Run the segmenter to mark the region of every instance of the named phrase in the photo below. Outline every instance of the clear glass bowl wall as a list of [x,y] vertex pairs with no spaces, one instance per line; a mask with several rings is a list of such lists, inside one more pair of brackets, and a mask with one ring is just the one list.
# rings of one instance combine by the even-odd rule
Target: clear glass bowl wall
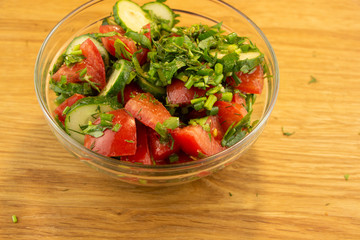
[[[123,162],[102,156],[87,149],[69,136],[58,126],[51,114],[55,107],[53,102],[55,95],[48,90],[49,72],[55,61],[73,38],[82,34],[92,32],[97,32],[102,20],[110,14],[115,1],[91,1],[74,10],[58,23],[49,34],[45,40],[39,52],[35,67],[35,89],[41,107],[52,132],[66,149],[82,161],[99,171],[105,173],[122,181],[134,184],[150,186],[164,186],[184,183],[204,177],[223,168],[241,156],[255,141],[261,133],[274,106],[278,92],[279,80],[279,74],[277,62],[273,49],[263,33],[248,17],[235,8],[221,1],[213,0],[184,0],[180,1],[170,0],[166,2],[176,13],[180,14],[180,25],[187,26],[198,23],[213,25],[219,22],[223,22],[223,27],[230,32],[235,32],[239,35],[249,37],[264,54],[269,67],[270,73],[273,77],[266,79],[263,93],[257,97],[252,120],[259,119],[259,122],[252,132],[232,147],[216,155],[192,162],[180,164],[160,166],[147,166]],[[141,5],[149,1],[134,1]]]

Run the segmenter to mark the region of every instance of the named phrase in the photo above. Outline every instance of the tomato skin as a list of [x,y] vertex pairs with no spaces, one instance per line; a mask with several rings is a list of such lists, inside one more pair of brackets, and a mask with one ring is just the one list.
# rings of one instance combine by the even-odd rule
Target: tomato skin
[[149,149],[149,144],[147,134],[147,129],[143,124],[138,121],[136,121],[136,125],[137,143],[137,147],[135,155],[123,157],[121,157],[121,160],[130,162],[135,163],[140,163],[146,165],[152,165],[153,163],[151,159],[151,157]]
[[[131,83],[125,86],[124,91],[124,104],[125,104],[133,97],[140,93],[144,93],[144,92],[136,83],[132,82]],[[118,96],[118,100],[121,104],[122,102],[122,94],[123,93],[119,92]]]
[[[115,132],[110,129],[106,129],[101,137],[96,138],[89,135],[85,135],[84,146],[89,149],[102,155],[111,157],[122,156],[134,155],[136,153],[137,145],[137,139],[136,130],[135,119],[131,116],[123,109],[113,110],[107,113],[114,115],[112,122],[113,124],[117,124],[117,123],[121,125],[119,131]],[[99,118],[93,122],[95,125],[101,123]]]
[[[124,37],[125,31],[120,26],[114,25],[101,25],[99,28],[100,33],[115,32],[117,32],[121,35],[117,35],[109,37],[105,37],[101,38],[101,40],[104,46],[107,50],[112,56],[116,56],[116,53],[114,45],[116,40],[118,39],[122,41],[126,46],[127,48],[126,50],[132,55],[137,51],[141,49],[144,50],[136,55],[136,56],[140,64],[141,65],[145,63],[147,59],[147,54],[149,50],[145,48],[137,47],[135,42],[131,39],[125,36]],[[132,60],[124,57],[126,56],[121,55],[122,57],[123,58],[127,60]]]
[[93,42],[89,38],[80,45],[80,49],[85,57],[83,61],[76,63],[69,67],[64,64],[59,69],[52,77],[56,81],[60,81],[62,76],[66,77],[67,82],[73,83],[84,82],[80,79],[79,72],[85,68],[87,69],[86,74],[91,77],[89,80],[95,83],[100,90],[104,88],[106,84],[106,80],[105,67],[103,60],[99,51]]
[[[149,139],[150,151],[155,161],[158,160],[163,160],[167,158],[172,154],[178,152],[179,148],[180,150],[180,145],[174,140],[170,139],[169,143],[164,143],[160,141],[160,135],[155,131],[151,129],[149,129],[148,133]],[[172,143],[173,144],[173,148],[171,148]]]
[[191,156],[198,157],[199,153],[206,156],[210,156],[215,154],[225,149],[221,146],[219,142],[210,137],[208,133],[199,125],[192,125],[182,128],[176,128],[173,133],[174,140],[179,143],[182,150],[183,151]]
[[240,78],[241,82],[240,84],[236,84],[235,80],[231,77],[227,78],[226,80],[229,84],[235,88],[247,93],[261,94],[263,88],[264,82],[264,76],[262,67],[260,65],[256,67],[254,72],[245,74],[246,73],[241,72],[237,72],[236,75]]
[[213,105],[218,107],[219,109],[218,114],[221,126],[222,126],[224,131],[225,131],[230,127],[232,123],[236,123],[240,121],[247,113],[247,111],[243,105],[241,104],[233,103],[222,101],[218,101]]
[[70,107],[74,104],[79,100],[85,97],[84,95],[78,94],[77,93],[72,96],[68,98],[62,103],[54,110],[54,115],[57,116],[58,116],[59,121],[63,123],[63,125],[66,117],[66,115],[62,113],[66,107]]
[[189,89],[185,87],[185,83],[182,81],[177,79],[173,79],[171,84],[167,86],[167,98],[169,103],[172,104],[186,105],[190,104],[192,99],[196,97],[200,97],[205,96],[206,90],[201,89],[193,87]]
[[128,101],[125,106],[125,109],[130,113],[137,119],[145,125],[155,130],[156,123],[162,123],[171,116],[171,115],[161,102],[158,101],[152,94],[148,93],[141,93],[130,99]]

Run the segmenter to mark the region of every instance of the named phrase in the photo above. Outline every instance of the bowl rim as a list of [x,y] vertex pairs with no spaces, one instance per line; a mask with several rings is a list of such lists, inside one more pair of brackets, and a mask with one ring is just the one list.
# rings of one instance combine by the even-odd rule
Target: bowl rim
[[[145,165],[122,161],[101,155],[88,149],[71,137],[57,124],[52,115],[48,109],[47,104],[42,98],[41,89],[41,84],[37,84],[38,79],[37,74],[40,70],[40,60],[43,54],[45,48],[49,40],[57,29],[69,18],[76,13],[102,1],[103,0],[91,0],[74,9],[58,22],[51,30],[44,40],[40,48],[36,59],[34,73],[34,78],[35,90],[38,101],[43,112],[48,121],[56,132],[60,134],[64,139],[72,145],[76,146],[76,148],[86,153],[87,156],[91,156],[91,161],[98,161],[100,160],[107,164],[114,164],[118,166],[122,166],[125,168],[136,168],[152,170],[160,170],[160,171],[172,169],[174,170],[195,167],[201,165],[211,164],[211,163],[216,162],[217,157],[221,159],[221,156],[229,154],[257,133],[258,130],[263,128],[267,121],[275,105],[279,90],[280,78],[278,62],[273,48],[265,35],[259,27],[246,15],[235,7],[223,0],[211,0],[220,3],[234,11],[240,15],[253,27],[263,40],[270,54],[274,70],[272,77],[274,81],[274,86],[269,103],[254,129],[238,142],[232,146],[218,153],[208,157],[189,162],[175,164],[157,165]],[[208,17],[192,12],[188,12],[206,18]],[[175,11],[183,11],[178,9],[172,9]],[[92,158],[96,156],[96,160]]]

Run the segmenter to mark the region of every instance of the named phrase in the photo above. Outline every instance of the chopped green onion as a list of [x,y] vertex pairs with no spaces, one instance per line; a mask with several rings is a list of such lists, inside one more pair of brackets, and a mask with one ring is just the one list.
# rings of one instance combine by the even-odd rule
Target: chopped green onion
[[82,50],[74,50],[76,51],[72,51],[71,54],[74,55],[82,55]]
[[200,102],[199,102],[193,105],[193,106],[196,111],[202,110],[200,109],[203,109],[204,105],[204,101]]
[[201,98],[196,98],[191,100],[191,104],[193,104],[193,105],[200,102],[206,101],[208,99],[205,97],[199,97]]
[[66,106],[62,113],[64,115],[65,115],[69,112],[70,108],[69,106]]
[[220,84],[224,76],[225,75],[222,74],[215,76],[213,80],[214,81],[216,85]]
[[214,95],[210,95],[206,101],[204,105],[204,108],[208,110],[211,110],[214,104],[217,100],[217,97]]
[[80,50],[80,44],[76,45],[73,47],[73,51]]
[[179,120],[179,118],[177,117],[170,117],[163,122],[163,126],[164,126],[168,129],[172,129],[172,130],[178,127],[180,123]]
[[223,93],[222,94],[221,100],[223,101],[230,102],[231,102],[233,97],[233,96],[232,92],[225,92]]
[[344,177],[345,180],[348,181],[350,175],[349,174],[345,174]]
[[18,221],[17,216],[16,215],[12,215],[12,219],[13,223],[17,223]]
[[186,82],[188,80],[188,76],[185,75],[184,72],[180,72],[180,73],[176,75],[176,78],[184,82]]
[[215,74],[217,75],[221,75],[223,72],[223,65],[220,63],[216,63],[215,66]]
[[226,37],[229,43],[232,43],[230,44],[234,43],[237,38],[237,34],[234,32],[231,33],[226,36]]
[[215,106],[216,107],[212,107],[212,109],[207,111],[207,115],[209,116],[213,116],[218,114],[219,108]]
[[184,86],[189,89],[193,86],[194,82],[194,78],[192,76],[194,75],[191,75],[189,79],[187,81]]
[[241,83],[242,82],[240,78],[238,77],[236,73],[233,73],[232,76],[234,80],[237,85]]
[[204,82],[196,82],[198,83],[194,83],[194,87],[201,88],[205,88],[206,87]]
[[201,126],[205,124],[208,119],[208,117],[202,117],[204,118],[191,119],[189,122],[190,125],[201,125]]
[[206,92],[206,95],[209,95],[214,94],[218,92],[222,89],[222,85],[219,85],[217,86],[213,88],[212,88]]

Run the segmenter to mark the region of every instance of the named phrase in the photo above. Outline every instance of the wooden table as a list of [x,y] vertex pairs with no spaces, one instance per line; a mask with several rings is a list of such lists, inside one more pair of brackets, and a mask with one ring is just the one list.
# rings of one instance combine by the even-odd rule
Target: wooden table
[[[265,130],[257,142],[243,157],[227,168],[207,178],[185,185],[162,188],[149,188],[132,186],[115,180],[90,169],[65,150],[50,132],[36,98],[33,85],[33,73],[36,56],[42,42],[53,26],[75,7],[73,1],[9,0],[0,2],[0,91],[1,95],[0,148],[0,239],[360,239],[360,17],[360,4],[359,0],[309,1],[260,0],[255,2],[229,0],[257,23],[267,36],[275,50],[279,61],[281,77],[280,92],[276,106]],[[282,128],[287,132],[296,132],[290,136],[283,135]],[[18,223],[12,223],[12,214],[18,217]],[[311,76],[317,79],[316,83],[310,83]],[[76,1],[76,6],[86,1]]]

